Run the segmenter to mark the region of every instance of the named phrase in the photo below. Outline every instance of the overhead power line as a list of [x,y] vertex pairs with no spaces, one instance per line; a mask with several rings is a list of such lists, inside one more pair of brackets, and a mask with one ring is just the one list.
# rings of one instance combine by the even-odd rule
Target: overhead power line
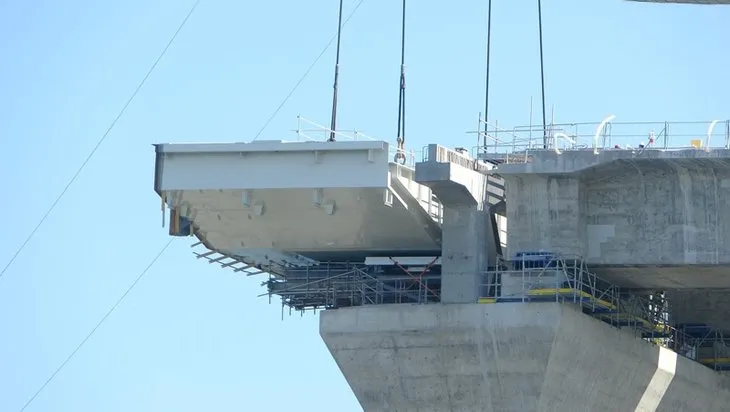
[[99,328],[116,309],[144,276],[158,260],[174,240],[176,238],[172,237],[131,284],[121,296],[91,330],[86,336],[74,349],[58,367],[34,393],[26,402],[19,412],[24,411],[38,396],[48,385],[55,377],[69,362],[84,345],[95,333]]
[[81,173],[103,143],[139,92],[162,59],[201,1],[197,0],[193,5],[172,36],[169,40],[166,45],[117,115],[103,134],[69,181],[61,192],[56,198],[37,224],[0,272],[0,281],[7,271],[37,232]]
[[[123,301],[126,297],[159,259],[174,240],[176,238],[171,238],[105,314],[84,338],[71,352],[65,359],[34,393],[26,402],[20,410],[22,412],[32,403],[82,348]],[[336,35],[325,47],[299,81],[272,115],[259,133],[260,134],[307,76],[317,62],[331,45],[336,37]],[[163,52],[154,64],[134,93],[122,110],[122,114],[126,108],[144,83],[144,82],[162,57],[199,3],[199,0],[194,5]],[[359,0],[356,6],[343,23],[343,27],[354,14],[365,0]],[[33,235],[37,229],[37,227],[2,272],[4,273],[18,254]],[[97,145],[98,147],[121,115],[120,113]],[[58,202],[58,198],[38,225],[38,228],[53,208]],[[76,178],[83,166],[89,161],[87,159],[74,177]],[[73,179],[59,197],[60,199],[73,181]],[[89,157],[93,156],[93,150]]]

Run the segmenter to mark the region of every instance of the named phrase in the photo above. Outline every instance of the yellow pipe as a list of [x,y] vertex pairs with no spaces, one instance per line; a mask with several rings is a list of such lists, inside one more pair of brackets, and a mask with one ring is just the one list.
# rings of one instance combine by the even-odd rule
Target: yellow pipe
[[722,357],[718,358],[710,358],[700,359],[699,362],[703,364],[730,364],[730,358],[726,357]]

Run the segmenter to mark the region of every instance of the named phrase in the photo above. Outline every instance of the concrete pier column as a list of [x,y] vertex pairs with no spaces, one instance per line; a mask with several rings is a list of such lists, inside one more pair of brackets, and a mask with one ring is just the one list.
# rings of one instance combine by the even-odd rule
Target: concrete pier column
[[489,263],[488,250],[494,249],[494,243],[489,215],[473,206],[463,205],[452,205],[444,207],[444,221],[442,227],[442,279],[441,302],[446,303],[475,303],[481,293],[479,285],[485,283],[484,274]]
[[442,266],[441,303],[474,303],[480,296],[480,284],[486,283],[484,278],[486,269],[496,261],[497,240],[494,236],[496,232],[489,214],[488,191],[488,183],[486,174],[476,170],[474,160],[438,145],[430,145],[428,161],[416,165],[416,181],[431,188],[444,207],[444,213],[442,227]]

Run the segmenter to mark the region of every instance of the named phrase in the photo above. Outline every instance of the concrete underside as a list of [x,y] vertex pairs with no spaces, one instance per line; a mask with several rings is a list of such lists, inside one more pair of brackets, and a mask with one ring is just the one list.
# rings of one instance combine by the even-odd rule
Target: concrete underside
[[730,299],[730,289],[698,289],[694,290],[674,290],[665,292],[670,302],[670,314],[672,322],[676,324],[691,323],[696,323],[705,324],[717,329],[724,331],[730,331]]
[[441,249],[440,206],[429,189],[413,181],[414,169],[390,162],[388,143],[373,141],[329,142],[303,142],[291,143],[263,141],[255,143],[204,144],[166,144],[157,146],[155,189],[169,207],[191,222],[196,229],[195,233],[209,248],[244,259],[247,263],[267,266],[272,262],[282,265],[303,263],[299,255],[318,260],[362,261],[366,256],[380,255],[413,256],[436,256]]
[[730,265],[674,265],[658,266],[654,265],[640,266],[612,266],[590,265],[590,270],[602,278],[616,285],[623,287],[658,290],[677,289],[720,288],[730,288]]
[[532,303],[528,304],[509,304],[397,305],[371,306],[325,311],[320,317],[320,333],[365,411],[405,412],[410,411],[498,411],[502,412],[559,411],[727,411],[730,406],[730,379],[694,362],[637,338],[625,330],[618,330],[577,311],[571,306],[554,303]]

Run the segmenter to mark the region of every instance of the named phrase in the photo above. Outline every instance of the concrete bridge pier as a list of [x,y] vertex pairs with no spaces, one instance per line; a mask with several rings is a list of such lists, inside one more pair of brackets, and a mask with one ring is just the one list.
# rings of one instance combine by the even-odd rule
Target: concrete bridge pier
[[320,334],[354,392],[365,412],[451,412],[616,411],[702,412],[726,411],[730,401],[730,379],[673,352],[637,338],[625,329],[619,330],[575,310],[572,306],[557,303],[453,304],[364,306],[327,311],[320,314]]

